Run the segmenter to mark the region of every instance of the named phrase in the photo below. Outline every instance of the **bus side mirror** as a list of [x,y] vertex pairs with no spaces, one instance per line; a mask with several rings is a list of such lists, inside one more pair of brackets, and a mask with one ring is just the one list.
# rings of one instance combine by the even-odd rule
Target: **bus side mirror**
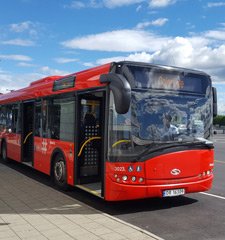
[[218,111],[217,108],[217,91],[215,87],[212,87],[213,97],[213,117],[216,117],[218,113],[216,112]]
[[104,74],[100,76],[100,82],[103,83],[109,83],[109,86],[112,91],[114,96],[115,106],[116,110],[118,114],[124,114],[128,112],[130,106],[131,98],[131,87],[129,83],[123,75],[112,73],[108,73],[110,74]]

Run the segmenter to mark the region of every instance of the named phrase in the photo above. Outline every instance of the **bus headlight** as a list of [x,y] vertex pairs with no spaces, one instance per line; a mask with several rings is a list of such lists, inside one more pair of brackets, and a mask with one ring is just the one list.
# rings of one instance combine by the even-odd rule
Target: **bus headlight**
[[133,175],[131,179],[133,183],[134,182],[136,181],[136,177],[134,176]]
[[139,183],[142,183],[144,180],[141,176],[139,179]]
[[122,180],[125,181],[127,181],[128,178],[125,174],[123,177],[122,175]]

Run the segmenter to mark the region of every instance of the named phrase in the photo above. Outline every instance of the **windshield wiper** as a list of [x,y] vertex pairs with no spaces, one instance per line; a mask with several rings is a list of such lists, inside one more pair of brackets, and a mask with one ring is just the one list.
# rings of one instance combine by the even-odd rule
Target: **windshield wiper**
[[[211,149],[213,148],[213,145],[210,141],[211,144],[208,144],[209,142],[197,141],[191,142],[193,141],[183,142],[178,141],[176,142],[171,143],[167,143],[159,142],[163,145],[159,145],[161,146],[154,148],[150,148],[156,144],[149,144],[147,149],[143,151],[140,155],[137,160],[138,161],[147,154],[152,153],[157,151],[166,149],[175,147],[186,146],[203,146],[208,148]],[[157,143],[159,143],[158,141]]]

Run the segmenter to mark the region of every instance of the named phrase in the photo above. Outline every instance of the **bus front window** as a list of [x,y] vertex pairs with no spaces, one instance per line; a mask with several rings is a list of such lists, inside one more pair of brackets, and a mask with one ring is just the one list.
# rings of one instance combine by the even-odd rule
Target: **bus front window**
[[148,149],[154,151],[158,148],[161,148],[177,144],[177,145],[202,141],[202,142],[210,136],[212,123],[211,115],[212,107],[211,99],[209,96],[186,94],[182,94],[175,92],[156,91],[145,89],[132,89],[131,105],[127,114],[117,114],[114,103],[113,94],[111,94],[110,99],[109,137],[109,161],[134,161],[138,160],[140,155]]

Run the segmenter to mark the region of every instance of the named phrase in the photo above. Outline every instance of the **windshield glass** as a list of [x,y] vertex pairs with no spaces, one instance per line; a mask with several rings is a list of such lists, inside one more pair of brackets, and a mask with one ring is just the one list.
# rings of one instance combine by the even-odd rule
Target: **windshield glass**
[[199,95],[181,94],[177,92],[164,92],[157,90],[136,89],[132,91],[131,106],[127,114],[118,114],[115,110],[113,95],[110,96],[109,143],[109,161],[128,161],[137,160],[140,155],[148,149],[153,150],[162,147],[170,146],[175,144],[178,146],[185,143],[203,142],[211,135],[212,115],[212,106],[210,95],[211,95],[210,88],[206,91],[206,96]]

